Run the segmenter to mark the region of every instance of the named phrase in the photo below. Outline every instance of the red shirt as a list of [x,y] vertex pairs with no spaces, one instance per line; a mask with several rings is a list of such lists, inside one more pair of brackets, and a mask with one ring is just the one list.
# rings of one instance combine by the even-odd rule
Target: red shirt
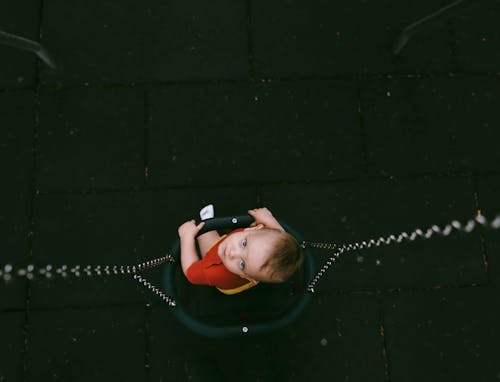
[[246,279],[242,278],[237,275],[232,273],[227,270],[218,254],[219,245],[230,235],[236,232],[242,231],[244,229],[237,229],[224,236],[210,248],[203,258],[197,261],[190,266],[187,271],[186,274],[188,281],[194,284],[215,286],[222,289],[234,289],[250,282]]

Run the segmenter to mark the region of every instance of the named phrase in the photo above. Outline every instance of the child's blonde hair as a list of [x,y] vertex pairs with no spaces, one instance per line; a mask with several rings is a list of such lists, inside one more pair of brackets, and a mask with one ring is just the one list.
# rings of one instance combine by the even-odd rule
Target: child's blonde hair
[[267,261],[262,265],[261,270],[268,269],[271,280],[266,280],[264,281],[278,283],[286,281],[302,266],[304,260],[303,257],[304,257],[302,248],[295,238],[289,233],[275,229],[265,229],[265,231],[271,231],[273,235],[272,245],[272,251]]

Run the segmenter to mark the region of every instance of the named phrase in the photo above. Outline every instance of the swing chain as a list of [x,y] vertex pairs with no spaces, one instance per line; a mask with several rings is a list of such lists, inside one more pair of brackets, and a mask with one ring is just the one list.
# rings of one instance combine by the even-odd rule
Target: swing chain
[[168,305],[174,307],[176,306],[176,301],[171,298],[165,294],[155,286],[150,283],[146,278],[138,274],[133,274],[133,278],[143,285],[152,292],[159,296],[164,302],[168,303]]
[[413,231],[409,234],[405,231],[396,236],[392,234],[386,237],[381,236],[377,239],[372,239],[365,241],[344,244],[338,245],[331,243],[303,242],[303,247],[309,247],[321,249],[329,249],[336,250],[321,268],[307,287],[308,291],[314,293],[314,288],[321,278],[342,254],[349,252],[375,247],[379,247],[399,243],[405,240],[410,242],[414,241],[418,238],[429,239],[435,234],[443,236],[448,236],[454,231],[460,231],[466,233],[470,233],[479,225],[488,228],[496,229],[500,228],[500,215],[497,215],[494,220],[490,222],[482,215],[479,212],[478,215],[463,224],[456,220],[451,221],[442,228],[436,225],[434,225],[424,231],[418,228]]
[[37,273],[40,276],[44,276],[49,279],[56,275],[66,278],[70,276],[76,277],[85,276],[91,277],[109,275],[131,275],[143,285],[157,295],[171,306],[175,306],[175,301],[167,296],[143,277],[136,273],[156,267],[166,262],[175,263],[174,257],[169,254],[162,257],[140,263],[132,266],[126,265],[98,265],[94,266],[88,265],[84,266],[76,265],[70,267],[66,265],[55,268],[49,264],[43,267],[36,268],[32,263],[24,268],[15,269],[10,263],[0,269],[0,277],[6,282],[10,282],[15,277],[25,277],[30,280],[34,278]]
[[175,261],[174,257],[169,254],[167,254],[167,255],[160,258],[155,259],[141,263],[137,265],[137,271],[144,271],[142,270],[153,268],[158,266],[165,262],[168,262],[175,263]]
[[308,248],[314,248],[326,250],[333,250],[337,248],[337,244],[331,243],[311,242],[303,241],[301,245],[301,246],[303,249]]
[[[145,278],[141,276],[134,272],[133,276],[135,280],[136,280],[152,292],[159,296],[162,300],[172,307],[176,306],[175,300],[163,293],[160,289],[153,285]],[[137,266],[137,271],[142,271],[146,269],[154,268],[163,263],[169,261],[167,262],[175,263],[174,257],[169,254],[166,256],[142,263]]]

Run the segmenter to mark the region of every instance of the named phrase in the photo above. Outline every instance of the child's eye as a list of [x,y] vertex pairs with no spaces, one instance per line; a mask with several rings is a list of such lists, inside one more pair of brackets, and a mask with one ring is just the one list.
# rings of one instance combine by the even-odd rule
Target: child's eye
[[245,262],[244,260],[240,260],[239,264],[239,268],[242,270],[246,269],[245,268]]
[[246,247],[247,245],[247,240],[245,239],[244,238],[241,244],[242,244],[242,247]]

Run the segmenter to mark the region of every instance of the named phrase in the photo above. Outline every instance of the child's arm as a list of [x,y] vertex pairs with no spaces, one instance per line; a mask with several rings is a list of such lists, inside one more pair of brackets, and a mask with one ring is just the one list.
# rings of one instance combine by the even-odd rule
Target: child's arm
[[256,209],[250,210],[247,212],[254,218],[255,222],[250,226],[256,226],[259,224],[263,224],[266,228],[277,229],[284,232],[284,229],[274,217],[271,212],[266,208],[260,208]]
[[200,249],[200,251],[203,258],[208,251],[208,250],[216,241],[220,239],[220,234],[216,231],[208,231],[197,238]]
[[196,249],[195,238],[198,233],[202,228],[204,226],[204,222],[199,223],[201,224],[196,225],[194,219],[181,225],[178,229],[178,233],[180,238],[181,258],[181,266],[184,274],[186,275],[187,271],[191,265],[195,262],[199,260],[198,254]]

